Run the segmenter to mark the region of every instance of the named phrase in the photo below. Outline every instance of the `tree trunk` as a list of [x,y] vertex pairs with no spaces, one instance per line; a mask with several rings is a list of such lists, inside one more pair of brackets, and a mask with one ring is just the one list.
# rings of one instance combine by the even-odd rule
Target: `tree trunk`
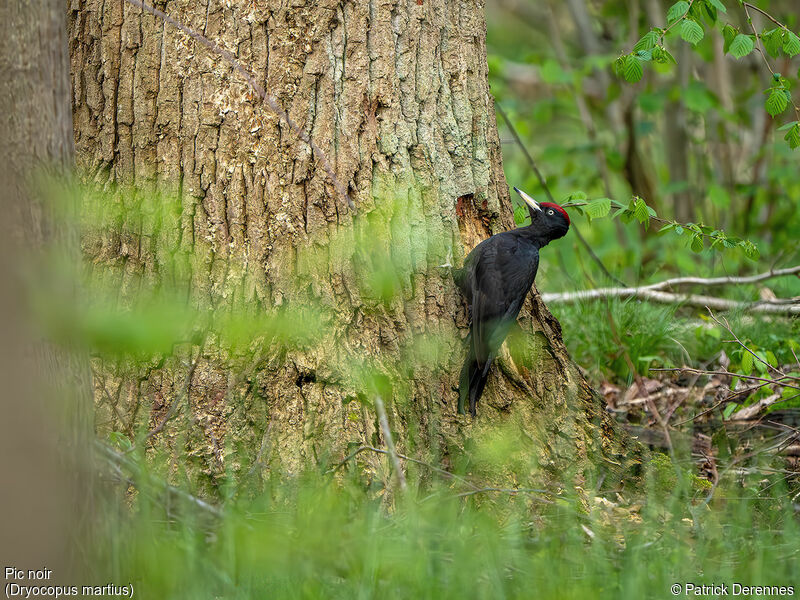
[[[0,129],[3,139],[0,149],[2,231],[0,235],[0,314],[3,320],[0,365],[3,387],[0,426],[0,478],[3,488],[2,533],[0,562],[24,570],[50,568],[49,586],[70,580],[70,571],[83,559],[82,545],[75,538],[90,512],[91,482],[87,453],[91,432],[91,405],[87,363],[79,353],[68,352],[41,339],[40,331],[31,332],[31,298],[39,299],[42,255],[63,257],[74,266],[81,262],[77,231],[67,223],[50,218],[50,199],[62,210],[72,197],[68,194],[46,199],[39,184],[44,175],[62,175],[74,166],[66,21],[63,4],[54,0],[34,2],[11,0],[0,5]],[[75,292],[75,281],[61,271],[62,278],[42,284],[50,293],[57,288],[62,302]],[[10,582],[28,583],[15,577],[5,577]]]
[[[164,9],[170,16],[203,33],[236,56],[326,154],[356,205],[350,210],[304,143],[257,99],[239,73],[184,34],[120,0],[74,0],[70,16],[75,137],[80,167],[98,184],[156,182],[181,198],[180,251],[195,256],[207,269],[193,274],[194,301],[220,307],[241,300],[256,313],[299,302],[296,289],[309,289],[336,311],[335,333],[318,347],[262,356],[251,382],[232,377],[206,345],[187,387],[192,413],[189,447],[213,482],[227,471],[251,471],[261,462],[296,471],[306,459],[343,458],[349,445],[382,443],[369,392],[338,375],[333,364],[346,351],[349,360],[377,358],[390,381],[406,380],[407,386],[393,386],[386,402],[399,451],[444,461],[499,425],[513,429],[527,452],[537,452],[545,468],[573,465],[585,476],[588,453],[598,451],[623,471],[628,464],[623,441],[613,438],[614,426],[564,349],[559,325],[536,295],[523,311],[524,349],[515,362],[507,354],[494,370],[475,421],[456,414],[457,384],[467,326],[463,302],[444,263],[459,265],[467,250],[489,235],[513,226],[488,78],[483,3],[458,0],[419,0],[232,3],[169,1]],[[354,274],[365,258],[354,245],[316,271],[305,266],[302,256],[344,236],[359,239],[366,222],[385,234],[366,241],[401,265],[394,274],[400,296],[380,305],[361,288]],[[151,376],[146,388],[153,399],[146,418],[134,410],[137,387],[115,379],[123,401],[115,413],[98,401],[113,429],[134,431],[144,418],[151,428],[159,422],[180,385],[179,378]],[[158,271],[158,251],[146,241],[132,244],[119,235],[92,247],[96,259],[125,257],[126,271],[119,283]],[[423,332],[448,341],[445,363],[403,371],[392,363]],[[156,438],[156,445],[173,445],[178,425],[170,422]]]

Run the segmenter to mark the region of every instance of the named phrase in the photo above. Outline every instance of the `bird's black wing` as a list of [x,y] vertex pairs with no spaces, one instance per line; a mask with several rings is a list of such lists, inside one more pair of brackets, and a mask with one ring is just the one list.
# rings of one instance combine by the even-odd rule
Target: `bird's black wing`
[[534,280],[538,266],[538,248],[520,238],[512,231],[485,240],[471,252],[465,261],[465,265],[457,281],[468,300],[472,321],[470,334],[467,339],[468,353],[460,376],[458,412],[463,412],[467,400],[471,415],[476,415],[476,406],[485,386],[493,359],[520,311],[523,302]]
[[472,341],[476,361],[482,366],[492,359],[504,340],[512,324],[518,315],[525,298],[533,283],[538,267],[538,249],[527,244],[522,244],[514,235],[499,235],[490,239],[496,242],[484,249],[476,260],[471,288],[472,304]]

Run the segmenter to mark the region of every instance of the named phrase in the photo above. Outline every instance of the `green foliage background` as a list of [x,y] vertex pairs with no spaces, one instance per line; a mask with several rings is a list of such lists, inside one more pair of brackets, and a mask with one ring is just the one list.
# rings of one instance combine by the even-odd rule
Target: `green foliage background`
[[[329,456],[316,456],[290,477],[234,477],[232,473],[213,481],[207,505],[193,494],[185,466],[173,464],[174,457],[147,454],[147,431],[113,431],[99,446],[117,469],[108,493],[98,500],[99,535],[81,551],[91,558],[90,576],[98,580],[133,582],[139,598],[669,597],[671,584],[794,585],[798,570],[798,477],[768,451],[786,432],[743,438],[746,452],[723,426],[711,434],[720,459],[720,479],[714,484],[699,477],[691,446],[692,417],[706,407],[685,405],[680,416],[690,424],[675,432],[671,456],[657,454],[644,468],[641,488],[612,488],[600,477],[577,486],[570,472],[543,491],[522,486],[542,465],[513,427],[476,441],[469,454],[444,471],[431,463],[407,461],[408,491],[401,492],[387,460],[364,460],[368,448],[339,464]],[[763,271],[799,262],[800,221],[794,216],[800,199],[796,162],[800,128],[791,115],[799,49],[792,1],[755,3],[786,25],[777,26],[759,12],[756,34],[750,32],[744,3],[732,0],[551,2],[499,0],[487,6],[491,87],[539,167],[556,201],[573,205],[573,223],[614,278],[635,286],[677,275],[713,276]],[[313,344],[329,352],[329,373],[322,375],[364,393],[353,401],[370,405],[375,395],[392,395],[416,371],[448,368],[461,347],[451,331],[416,337],[400,350],[387,378],[382,356],[367,359],[326,346],[326,337],[336,328],[336,307],[313,297],[313,272],[336,260],[338,243],[359,245],[358,284],[376,311],[409,294],[409,271],[427,255],[447,260],[440,240],[421,240],[402,257],[388,255],[381,243],[404,218],[390,215],[359,224],[328,248],[296,257],[308,274],[292,291],[305,308],[255,315],[246,306],[187,310],[192,270],[206,268],[202,247],[195,256],[176,254],[172,238],[177,217],[169,198],[117,189],[114,204],[105,198],[87,198],[84,224],[84,249],[100,244],[104,225],[114,223],[124,234],[153,236],[160,274],[145,273],[137,290],[119,290],[121,264],[84,264],[81,274],[51,260],[50,287],[34,298],[43,329],[62,340],[80,340],[103,369],[136,377],[164,363],[187,369],[192,361],[192,348],[209,340],[233,367],[240,382],[255,386],[253,356],[264,359]],[[724,343],[725,334],[699,310],[625,300],[549,307],[559,319],[575,360],[586,369],[594,385],[608,381],[624,387],[653,367],[718,362],[724,349],[730,355],[730,369],[738,374],[762,373],[765,367]],[[572,233],[548,248],[537,279],[540,291],[569,291],[612,284]],[[771,365],[796,362],[798,320],[741,313],[728,316],[735,331]],[[499,116],[508,181],[541,199],[547,194]],[[77,277],[87,282],[84,302],[76,307],[55,302],[60,278]],[[800,296],[800,279],[771,280],[768,287],[780,298]],[[760,298],[758,286],[725,287],[727,298],[749,302]],[[494,472],[521,484],[515,490],[483,487]],[[137,223],[138,233],[124,232],[127,223]]]

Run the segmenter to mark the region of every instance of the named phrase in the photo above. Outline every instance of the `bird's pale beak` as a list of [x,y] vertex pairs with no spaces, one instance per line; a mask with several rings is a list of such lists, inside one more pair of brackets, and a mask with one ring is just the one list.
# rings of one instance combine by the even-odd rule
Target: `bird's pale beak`
[[541,207],[540,207],[539,203],[529,196],[524,192],[516,187],[512,188],[517,192],[529,207],[537,211],[542,211]]

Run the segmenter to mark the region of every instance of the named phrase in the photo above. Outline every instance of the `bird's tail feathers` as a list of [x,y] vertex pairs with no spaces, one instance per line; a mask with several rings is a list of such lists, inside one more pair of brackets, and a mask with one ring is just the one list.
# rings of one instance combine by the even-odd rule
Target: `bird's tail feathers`
[[476,416],[476,411],[477,403],[481,396],[486,384],[493,357],[491,354],[483,365],[476,359],[471,343],[468,343],[469,350],[460,375],[459,390],[458,413],[463,415],[465,406],[468,399],[470,415]]

